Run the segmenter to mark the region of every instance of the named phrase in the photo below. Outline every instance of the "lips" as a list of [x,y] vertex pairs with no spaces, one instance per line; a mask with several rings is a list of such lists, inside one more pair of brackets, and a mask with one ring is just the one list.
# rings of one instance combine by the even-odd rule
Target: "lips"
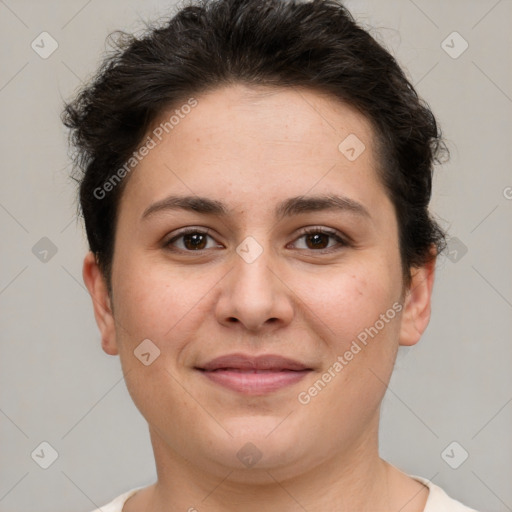
[[212,360],[200,368],[205,371],[230,370],[235,370],[256,373],[262,372],[293,371],[301,371],[311,369],[299,362],[291,359],[276,355],[264,355],[253,357],[242,354],[232,354],[219,357]]
[[197,368],[204,376],[214,383],[238,392],[253,395],[263,395],[296,383],[303,378],[313,369],[298,361],[277,355],[270,355],[252,356],[241,354],[231,354],[216,358]]

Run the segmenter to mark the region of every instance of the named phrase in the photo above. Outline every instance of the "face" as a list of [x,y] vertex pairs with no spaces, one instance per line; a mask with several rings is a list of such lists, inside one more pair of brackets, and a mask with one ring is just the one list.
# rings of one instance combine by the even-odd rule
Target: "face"
[[[84,278],[93,298],[105,352],[120,355],[130,396],[149,423],[157,458],[184,459],[225,476],[228,467],[242,478],[257,459],[251,479],[259,468],[286,477],[337,457],[349,458],[375,446],[379,407],[392,370],[398,346],[415,344],[428,323],[432,267],[416,270],[410,290],[404,291],[395,212],[378,175],[372,127],[364,116],[348,106],[311,90],[258,88],[235,85],[197,96],[197,104],[140,162],[128,180],[119,205],[112,276],[112,302],[90,253],[84,262]],[[167,111],[159,122],[170,118]]]

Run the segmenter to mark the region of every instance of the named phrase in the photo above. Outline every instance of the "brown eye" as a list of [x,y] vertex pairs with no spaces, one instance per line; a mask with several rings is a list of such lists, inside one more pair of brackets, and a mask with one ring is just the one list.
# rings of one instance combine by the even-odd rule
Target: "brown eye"
[[323,249],[328,246],[329,242],[330,235],[323,233],[317,233],[313,234],[309,234],[305,236],[306,243],[310,249]]
[[190,234],[183,236],[183,243],[186,248],[190,250],[200,250],[205,248],[206,244],[206,235],[197,233],[199,234]]
[[207,233],[209,232],[196,229],[188,229],[190,230],[183,231],[164,243],[164,245],[167,249],[186,252],[200,251],[221,246]]
[[[304,230],[295,243],[296,248],[303,250],[321,251],[328,252],[334,251],[345,247],[349,245],[337,231],[333,231],[322,228],[309,228]],[[303,241],[302,243],[298,243],[298,241]]]

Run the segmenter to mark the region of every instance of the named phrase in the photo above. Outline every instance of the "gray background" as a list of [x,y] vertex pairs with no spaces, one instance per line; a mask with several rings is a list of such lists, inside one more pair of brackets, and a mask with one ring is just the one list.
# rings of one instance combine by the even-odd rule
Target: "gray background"
[[[65,131],[59,120],[62,104],[96,69],[105,48],[105,38],[113,29],[141,30],[143,20],[165,14],[169,1],[74,0],[70,1],[0,0],[0,112],[2,121],[0,211],[2,241],[0,273],[0,511],[87,512],[132,487],[154,482],[155,470],[146,424],[127,395],[118,360],[103,353],[89,298],[81,279],[82,258],[87,248],[82,228],[75,220],[74,186],[70,180]],[[482,511],[512,511],[512,344],[511,219],[512,210],[511,135],[512,129],[511,0],[404,1],[347,1],[348,8],[394,53],[440,121],[452,153],[451,162],[437,169],[432,209],[452,237],[448,254],[439,260],[431,324],[418,346],[400,349],[398,362],[382,407],[381,455],[404,471],[431,479],[454,497]],[[42,469],[30,455],[45,440],[58,452],[58,459],[47,469]],[[30,46],[44,30],[58,42],[58,49],[44,60]],[[449,466],[461,463],[465,450],[470,455],[456,470]],[[470,46],[459,56],[464,43],[455,30]]]

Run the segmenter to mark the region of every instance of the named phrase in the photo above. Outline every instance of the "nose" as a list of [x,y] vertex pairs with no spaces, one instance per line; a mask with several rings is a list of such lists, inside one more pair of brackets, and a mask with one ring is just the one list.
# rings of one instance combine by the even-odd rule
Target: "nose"
[[264,333],[286,326],[291,322],[294,313],[293,302],[293,293],[286,283],[284,277],[280,274],[278,265],[267,254],[271,251],[265,250],[253,261],[246,259],[238,254],[233,255],[234,265],[232,270],[221,283],[222,288],[216,306],[216,312],[217,320],[225,326],[233,328],[234,324],[238,324],[248,331]]

